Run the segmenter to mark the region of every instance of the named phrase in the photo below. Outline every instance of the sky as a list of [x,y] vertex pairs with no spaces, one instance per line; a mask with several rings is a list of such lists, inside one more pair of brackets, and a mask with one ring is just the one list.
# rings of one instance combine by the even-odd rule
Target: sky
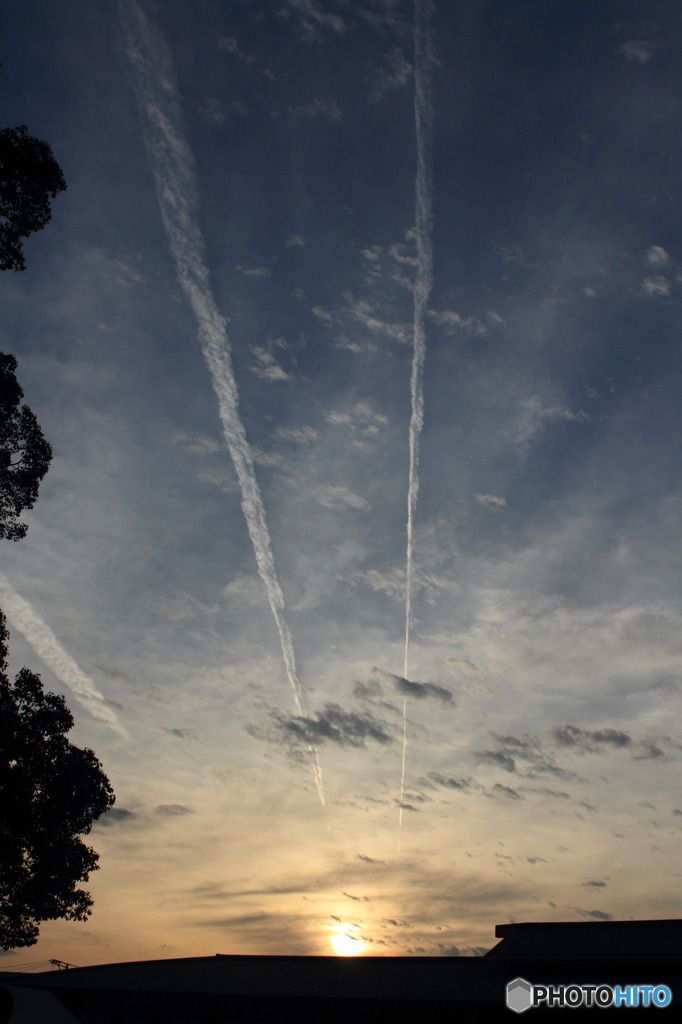
[[274,0],[118,0],[105,4],[27,0],[7,17],[0,80],[0,125],[21,125],[51,145],[69,188],[54,200],[52,222],[24,244],[27,271],[0,276],[0,348],[17,356],[19,382],[55,453],[22,542],[2,542],[0,605],[9,619],[11,671],[28,665],[74,712],[73,743],[94,749],[114,787],[117,803],[86,840],[100,853],[100,870],[89,878],[94,910],[87,923],[45,922],[38,945],[7,956],[6,965],[55,957],[76,965],[221,953],[339,955],[475,955],[493,946],[496,923],[682,917],[679,873],[682,625],[680,427],[682,10],[662,0],[518,0]]

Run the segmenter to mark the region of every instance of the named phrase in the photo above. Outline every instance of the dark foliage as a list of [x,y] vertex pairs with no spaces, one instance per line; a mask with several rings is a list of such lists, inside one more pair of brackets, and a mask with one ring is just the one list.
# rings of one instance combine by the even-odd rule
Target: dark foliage
[[78,837],[90,832],[92,823],[113,805],[115,798],[111,785],[93,751],[73,746],[66,737],[74,722],[62,696],[44,692],[40,677],[23,668],[12,685],[5,672],[7,661],[7,633],[4,616],[0,611],[0,948],[8,949],[35,944],[40,922],[53,919],[86,920],[93,902],[88,893],[75,887],[98,868],[98,854]]
[[66,188],[63,174],[48,144],[29,135],[25,125],[0,130],[0,270],[23,271],[26,267],[22,247],[22,239],[46,226],[51,218],[50,200]]
[[19,405],[23,392],[15,377],[16,359],[11,355],[0,353],[0,537],[17,541],[26,535],[27,525],[18,521],[19,514],[25,509],[32,508],[38,496],[39,485],[48,470],[52,455],[51,447],[45,439],[35,416],[28,407]]

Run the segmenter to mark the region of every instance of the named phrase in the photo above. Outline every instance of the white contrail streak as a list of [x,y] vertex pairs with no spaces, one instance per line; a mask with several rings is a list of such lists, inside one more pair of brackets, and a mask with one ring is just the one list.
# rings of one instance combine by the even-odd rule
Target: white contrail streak
[[106,724],[121,736],[128,739],[128,735],[112,709],[108,707],[103,696],[94,684],[80,669],[74,660],[64,649],[52,631],[27,601],[18,594],[4,576],[0,574],[0,605],[12,624],[23,636],[43,662],[52,670],[56,677],[70,689],[81,704],[93,717]]
[[[241,502],[259,573],[264,584],[279,636],[286,674],[293,692],[297,714],[305,717],[306,711],[296,668],[292,638],[285,616],[284,598],[276,571],[264,506],[258,485],[251,451],[239,412],[239,397],[233,369],[225,320],[219,311],[211,288],[203,238],[198,224],[196,179],[193,155],[185,136],[171,53],[161,30],[150,21],[136,0],[119,0],[118,8],[147,149],[155,180],[156,192],[169,245],[176,264],[177,278],[196,317],[202,350],[211,375],[226,443],[235,467],[241,491]],[[317,750],[311,749],[316,784],[321,803],[325,803],[323,783]]]
[[[432,0],[415,0],[415,24],[414,31],[415,125],[417,164],[415,187],[415,226],[417,265],[414,292],[413,355],[410,388],[411,392],[411,415],[409,427],[409,468],[405,603],[405,632],[404,677],[408,678],[409,647],[412,622],[412,596],[414,549],[414,524],[419,488],[419,445],[423,422],[424,403],[423,390],[423,372],[426,348],[425,321],[432,284],[433,255],[432,250],[433,221],[432,214],[432,83],[431,79],[433,60],[431,29]],[[407,744],[407,697],[403,705],[403,742],[399,818],[399,830],[402,830],[403,802]]]

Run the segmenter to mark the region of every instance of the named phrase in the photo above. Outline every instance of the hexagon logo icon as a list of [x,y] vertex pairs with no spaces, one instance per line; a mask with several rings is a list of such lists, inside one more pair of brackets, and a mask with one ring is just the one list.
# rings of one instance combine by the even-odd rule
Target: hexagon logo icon
[[517,1013],[522,1013],[532,1006],[532,987],[530,983],[522,978],[517,978],[507,984],[506,995],[506,1003],[507,1007]]

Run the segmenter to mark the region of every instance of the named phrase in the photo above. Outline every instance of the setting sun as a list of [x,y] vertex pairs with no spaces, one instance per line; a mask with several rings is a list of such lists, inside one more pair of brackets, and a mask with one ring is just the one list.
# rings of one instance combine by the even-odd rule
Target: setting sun
[[336,955],[344,957],[362,955],[366,949],[367,944],[360,936],[356,927],[352,926],[344,926],[340,925],[335,928],[330,937],[331,944]]

